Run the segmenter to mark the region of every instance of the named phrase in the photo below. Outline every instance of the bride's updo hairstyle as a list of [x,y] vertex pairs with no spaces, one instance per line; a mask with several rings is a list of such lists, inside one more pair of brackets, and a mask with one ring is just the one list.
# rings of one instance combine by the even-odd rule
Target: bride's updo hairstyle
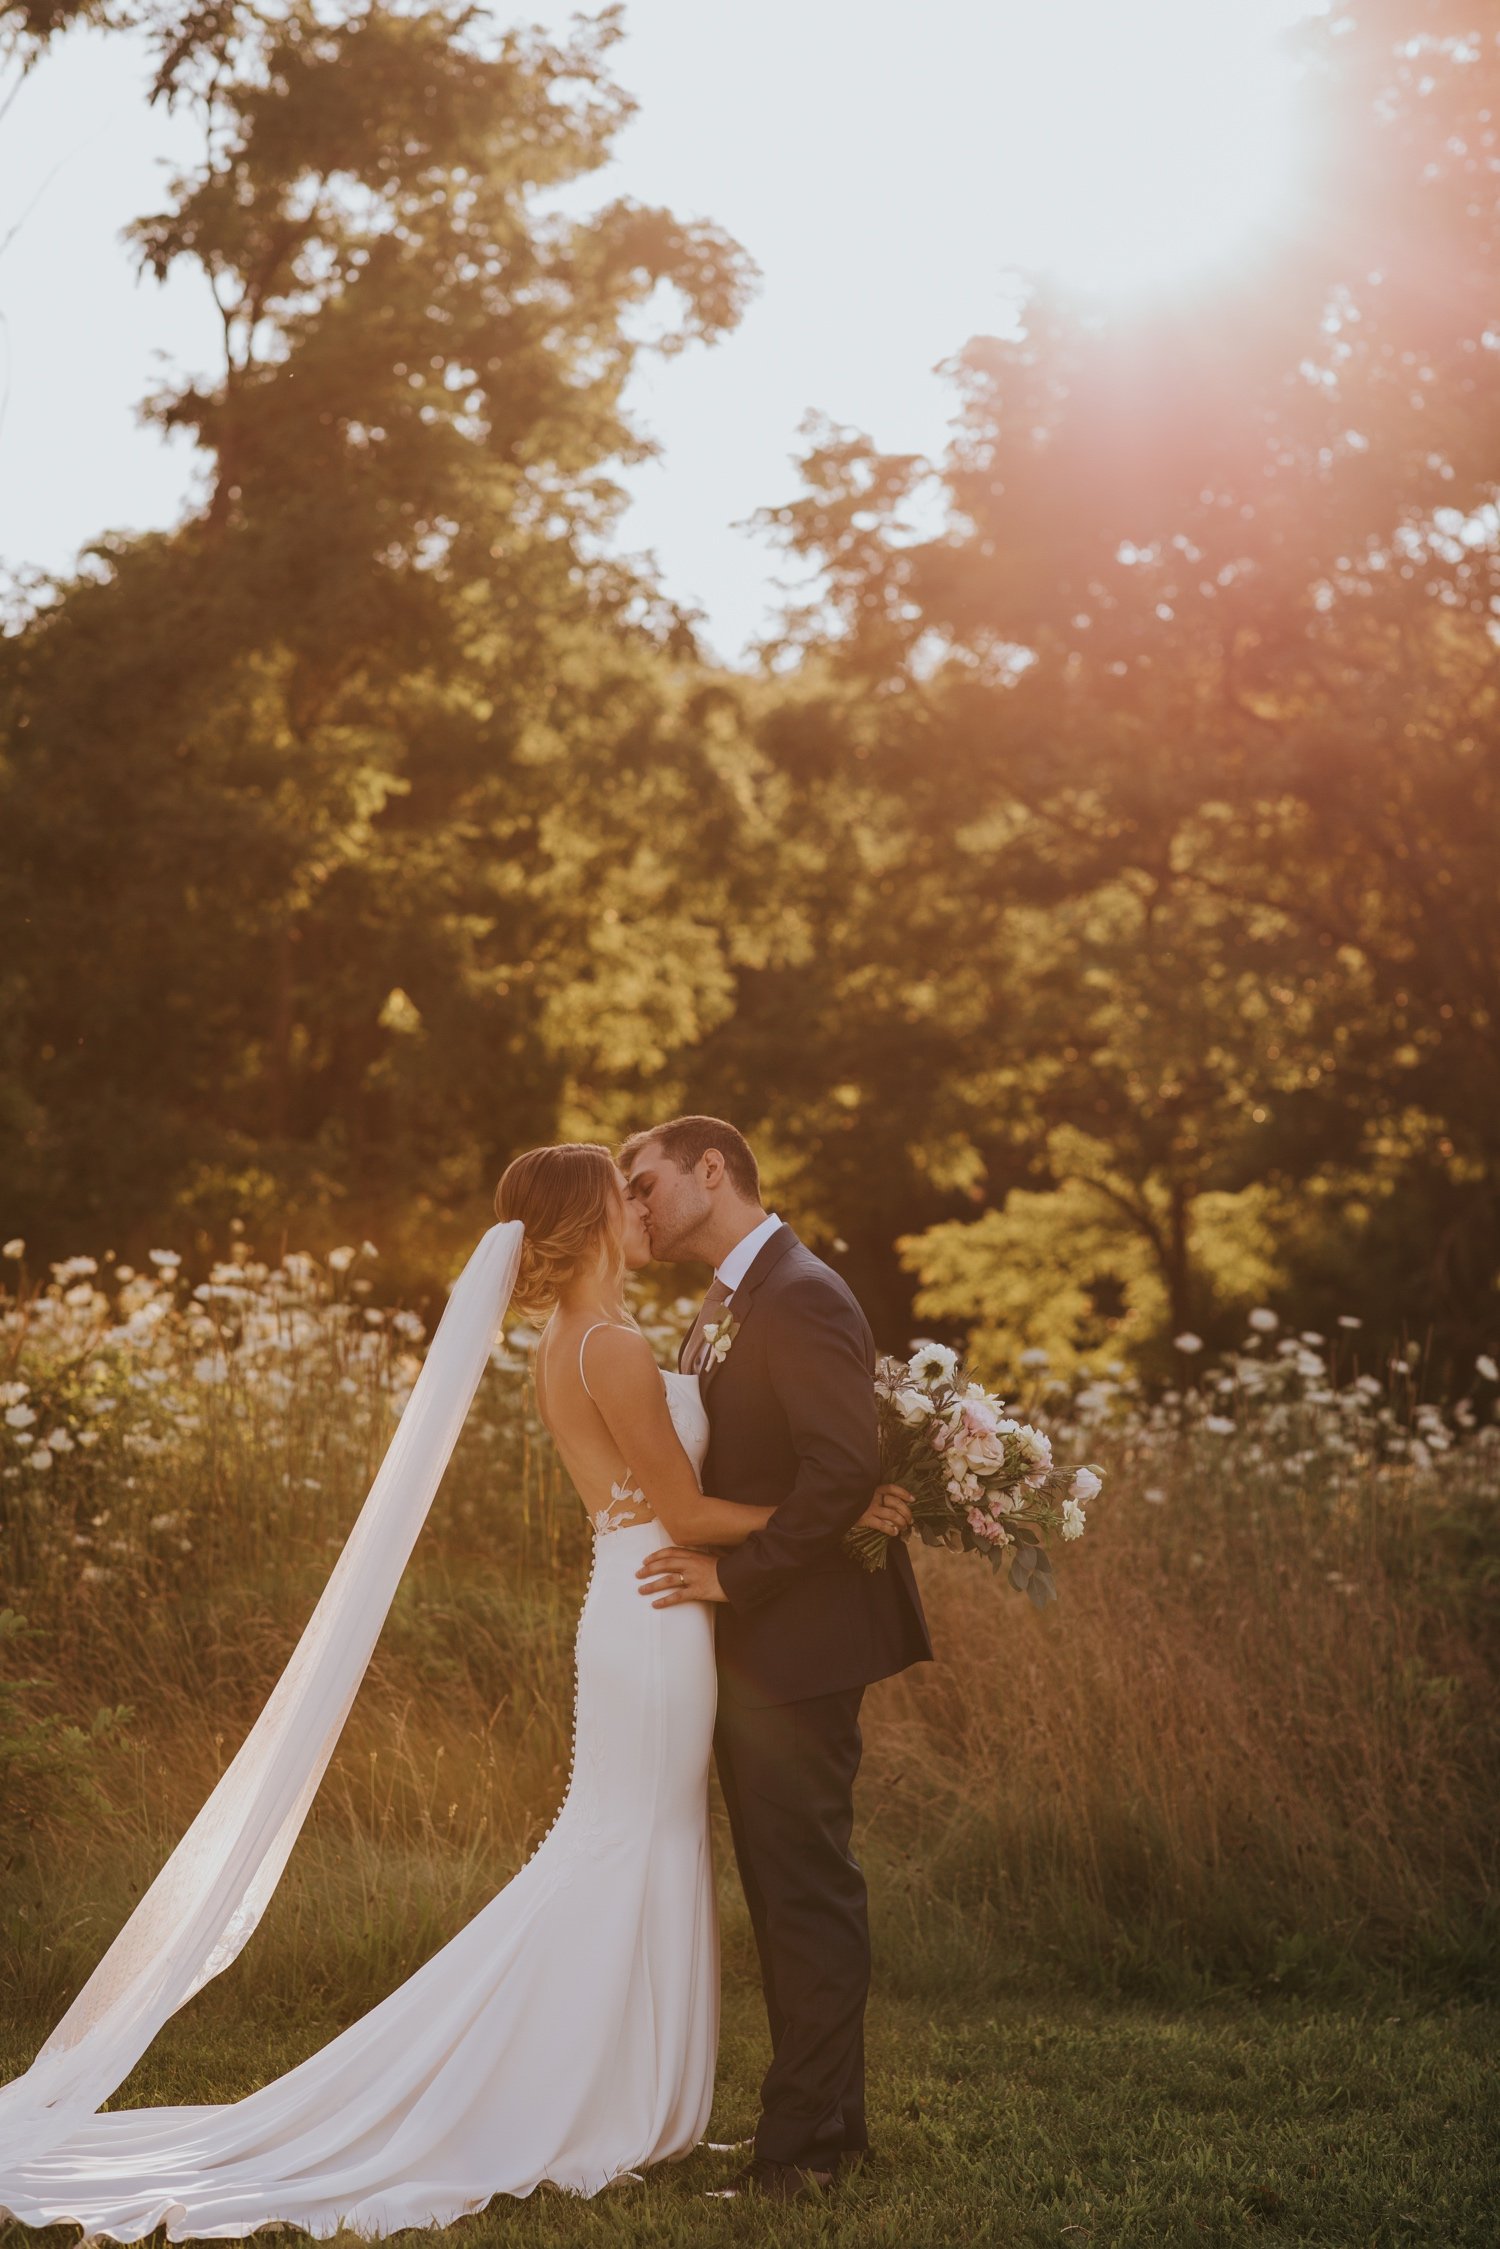
[[511,1301],[515,1310],[531,1318],[550,1313],[562,1289],[578,1274],[596,1263],[602,1252],[612,1261],[614,1277],[624,1286],[624,1253],[610,1226],[619,1189],[612,1151],[599,1144],[568,1143],[535,1149],[516,1158],[505,1171],[496,1190],[495,1209],[500,1222],[519,1220],[525,1229],[520,1265]]

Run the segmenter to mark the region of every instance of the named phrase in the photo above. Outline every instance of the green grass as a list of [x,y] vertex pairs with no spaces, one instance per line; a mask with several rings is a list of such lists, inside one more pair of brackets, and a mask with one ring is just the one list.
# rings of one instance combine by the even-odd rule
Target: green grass
[[[958,2243],[1169,2248],[1179,2244],[1431,2245],[1431,2249],[1492,2249],[1500,2230],[1500,2143],[1493,2097],[1496,2014],[1471,2004],[1424,2010],[1374,1994],[1361,2006],[1338,2008],[1298,2001],[1219,2001],[1191,2011],[1019,1997],[970,2008],[877,1995],[870,2011],[870,2092],[879,2171],[845,2186],[827,2207],[788,2211],[706,2199],[739,2159],[705,2150],[587,2203],[544,2191],[526,2203],[502,2202],[444,2232],[408,2232],[403,2241],[554,2245],[838,2244],[863,2249],[946,2249]],[[232,2098],[301,2057],[337,2027],[274,2015],[254,2022],[222,2002],[169,2028],[129,2083],[130,2101]],[[737,1971],[728,1995],[713,2139],[732,2140],[752,2128],[764,2039],[757,1998]],[[0,2249],[77,2239],[69,2228],[40,2233],[0,2226]],[[11,2029],[0,2057],[7,2072],[29,2059],[30,2043]]]

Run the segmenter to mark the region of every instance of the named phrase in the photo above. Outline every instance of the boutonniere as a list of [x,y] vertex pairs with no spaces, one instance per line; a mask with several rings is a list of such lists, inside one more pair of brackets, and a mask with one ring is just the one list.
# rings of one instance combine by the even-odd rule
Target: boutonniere
[[721,1365],[727,1356],[739,1332],[739,1324],[730,1313],[723,1320],[708,1324],[704,1330],[709,1346],[709,1362],[714,1365]]

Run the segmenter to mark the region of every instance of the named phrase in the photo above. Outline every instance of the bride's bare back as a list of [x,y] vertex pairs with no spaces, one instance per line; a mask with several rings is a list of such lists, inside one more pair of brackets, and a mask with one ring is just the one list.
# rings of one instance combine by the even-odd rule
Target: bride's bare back
[[[602,1332],[637,1333],[606,1321],[562,1323],[564,1334],[554,1336],[559,1321],[554,1314],[537,1349],[534,1373],[539,1408],[569,1475],[596,1529],[603,1531],[653,1519],[651,1507],[589,1387],[585,1357],[590,1338]],[[630,1368],[630,1379],[660,1386],[660,1374],[653,1364],[648,1368]],[[580,1328],[575,1352],[569,1328]],[[554,1352],[562,1364],[553,1367]]]
[[667,1385],[676,1382],[697,1393],[696,1377],[663,1374],[642,1334],[633,1325],[559,1307],[547,1324],[537,1351],[534,1370],[539,1409],[595,1529],[612,1529],[647,1521],[659,1523],[674,1542],[722,1546],[737,1545],[770,1519],[771,1509],[745,1506],[704,1495],[675,1425]]

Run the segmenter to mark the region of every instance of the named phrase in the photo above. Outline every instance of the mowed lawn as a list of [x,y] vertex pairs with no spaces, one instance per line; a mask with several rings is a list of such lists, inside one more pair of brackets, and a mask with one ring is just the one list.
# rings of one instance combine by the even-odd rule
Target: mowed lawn
[[[1500,2134],[1495,2011],[1456,2003],[1431,2009],[1386,1998],[1338,2008],[1297,2000],[1215,2002],[1191,2012],[1071,1999],[991,1999],[976,2008],[876,1997],[870,2019],[872,2121],[880,2165],[822,2207],[784,2211],[708,2198],[740,2158],[707,2150],[586,2203],[552,2193],[498,2205],[445,2231],[406,2233],[405,2242],[621,2245],[800,2242],[940,2249],[959,2244],[1141,2244],[1143,2249],[1250,2241],[1318,2245],[1432,2244],[1434,2249],[1491,2249],[1500,2239]],[[173,2024],[129,2084],[131,2100],[233,2098],[321,2042],[306,2026],[256,2025],[221,2007],[199,2024]],[[728,1999],[714,2139],[729,2140],[750,2129],[764,2046],[757,2001],[742,1985]],[[0,2226],[5,2248],[77,2240],[71,2228],[42,2234]],[[13,2028],[6,2041],[6,2075],[30,2057]]]

